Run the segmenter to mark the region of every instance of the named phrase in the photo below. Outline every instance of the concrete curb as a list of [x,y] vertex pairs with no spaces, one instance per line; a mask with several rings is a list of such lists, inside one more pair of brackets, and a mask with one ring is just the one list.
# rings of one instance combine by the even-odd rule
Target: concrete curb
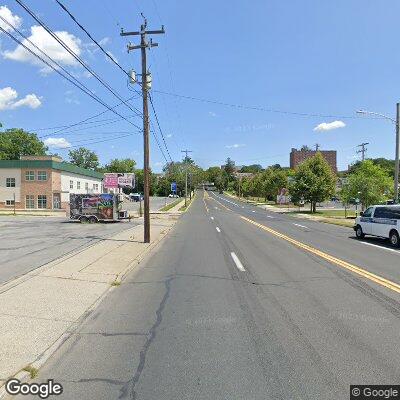
[[[65,332],[38,357],[32,362],[27,364],[39,370],[60,347],[72,336],[81,325],[95,310],[111,291],[115,290],[116,286],[111,286],[103,292],[98,299],[93,302],[78,319],[71,324]],[[122,274],[120,281],[122,283],[130,272],[134,270],[145,258],[151,254],[154,249],[158,246],[167,235],[175,226],[175,223],[169,227],[166,227],[161,233],[158,239],[151,243],[141,252],[137,256],[128,266]],[[16,378],[22,382],[26,382],[30,380],[30,373],[26,371],[19,371],[15,374],[7,379]],[[0,386],[0,399],[12,398],[13,397],[6,392],[5,383]]]

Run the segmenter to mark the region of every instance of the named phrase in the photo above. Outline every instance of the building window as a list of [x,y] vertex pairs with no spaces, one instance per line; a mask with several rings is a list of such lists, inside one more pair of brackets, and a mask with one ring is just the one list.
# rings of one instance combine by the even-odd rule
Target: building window
[[25,174],[25,180],[28,181],[34,181],[35,179],[35,172],[33,171],[26,171]]
[[46,209],[47,207],[47,199],[46,195],[38,195],[38,208],[41,209]]
[[87,181],[85,184],[85,190],[88,191],[89,189],[89,185]]
[[47,179],[47,172],[45,171],[38,171],[37,174],[37,180],[40,181],[46,181]]
[[74,188],[74,184],[73,180],[70,180],[70,189],[73,189]]
[[99,185],[97,184],[93,184],[93,189],[94,191],[98,191],[99,187]]
[[26,195],[26,207],[27,209],[31,209],[35,208],[35,206],[34,195]]
[[13,206],[14,204],[14,200],[6,200],[6,206]]
[[16,186],[15,182],[15,178],[6,178],[6,187],[14,187]]
[[77,181],[77,189],[80,189],[81,187],[81,182],[79,181]]

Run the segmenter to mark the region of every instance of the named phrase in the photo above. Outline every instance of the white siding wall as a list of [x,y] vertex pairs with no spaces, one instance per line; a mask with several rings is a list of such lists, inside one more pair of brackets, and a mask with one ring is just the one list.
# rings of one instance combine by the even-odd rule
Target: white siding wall
[[[15,201],[18,202],[20,201],[21,174],[21,169],[0,169],[0,207],[4,207],[6,200],[12,200],[15,192]],[[15,178],[15,182],[16,186],[11,188],[6,187],[6,178]]]
[[[69,202],[69,194],[72,193],[76,194],[95,193],[95,194],[103,192],[102,184],[102,179],[92,178],[87,176],[79,175],[64,171],[61,171],[61,191],[62,189],[61,198],[61,202]],[[70,189],[70,181],[73,181],[73,189]],[[98,186],[98,190],[94,190],[94,186],[96,183]],[[80,182],[80,189],[78,189],[78,182]],[[86,190],[86,182],[88,185],[88,190]]]

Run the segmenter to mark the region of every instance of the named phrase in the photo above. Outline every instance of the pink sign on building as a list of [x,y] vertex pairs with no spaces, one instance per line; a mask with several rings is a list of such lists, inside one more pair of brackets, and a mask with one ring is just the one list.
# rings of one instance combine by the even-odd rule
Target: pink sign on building
[[104,188],[118,188],[118,174],[116,173],[108,173],[104,174],[104,179],[103,184]]

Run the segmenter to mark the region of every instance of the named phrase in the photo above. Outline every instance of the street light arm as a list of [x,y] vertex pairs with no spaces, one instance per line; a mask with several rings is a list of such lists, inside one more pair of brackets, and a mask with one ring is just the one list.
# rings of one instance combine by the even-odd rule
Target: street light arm
[[359,110],[355,113],[366,115],[373,115],[378,116],[384,119],[390,120],[392,122],[396,124],[396,120],[384,114],[379,113],[370,111],[363,110]]

